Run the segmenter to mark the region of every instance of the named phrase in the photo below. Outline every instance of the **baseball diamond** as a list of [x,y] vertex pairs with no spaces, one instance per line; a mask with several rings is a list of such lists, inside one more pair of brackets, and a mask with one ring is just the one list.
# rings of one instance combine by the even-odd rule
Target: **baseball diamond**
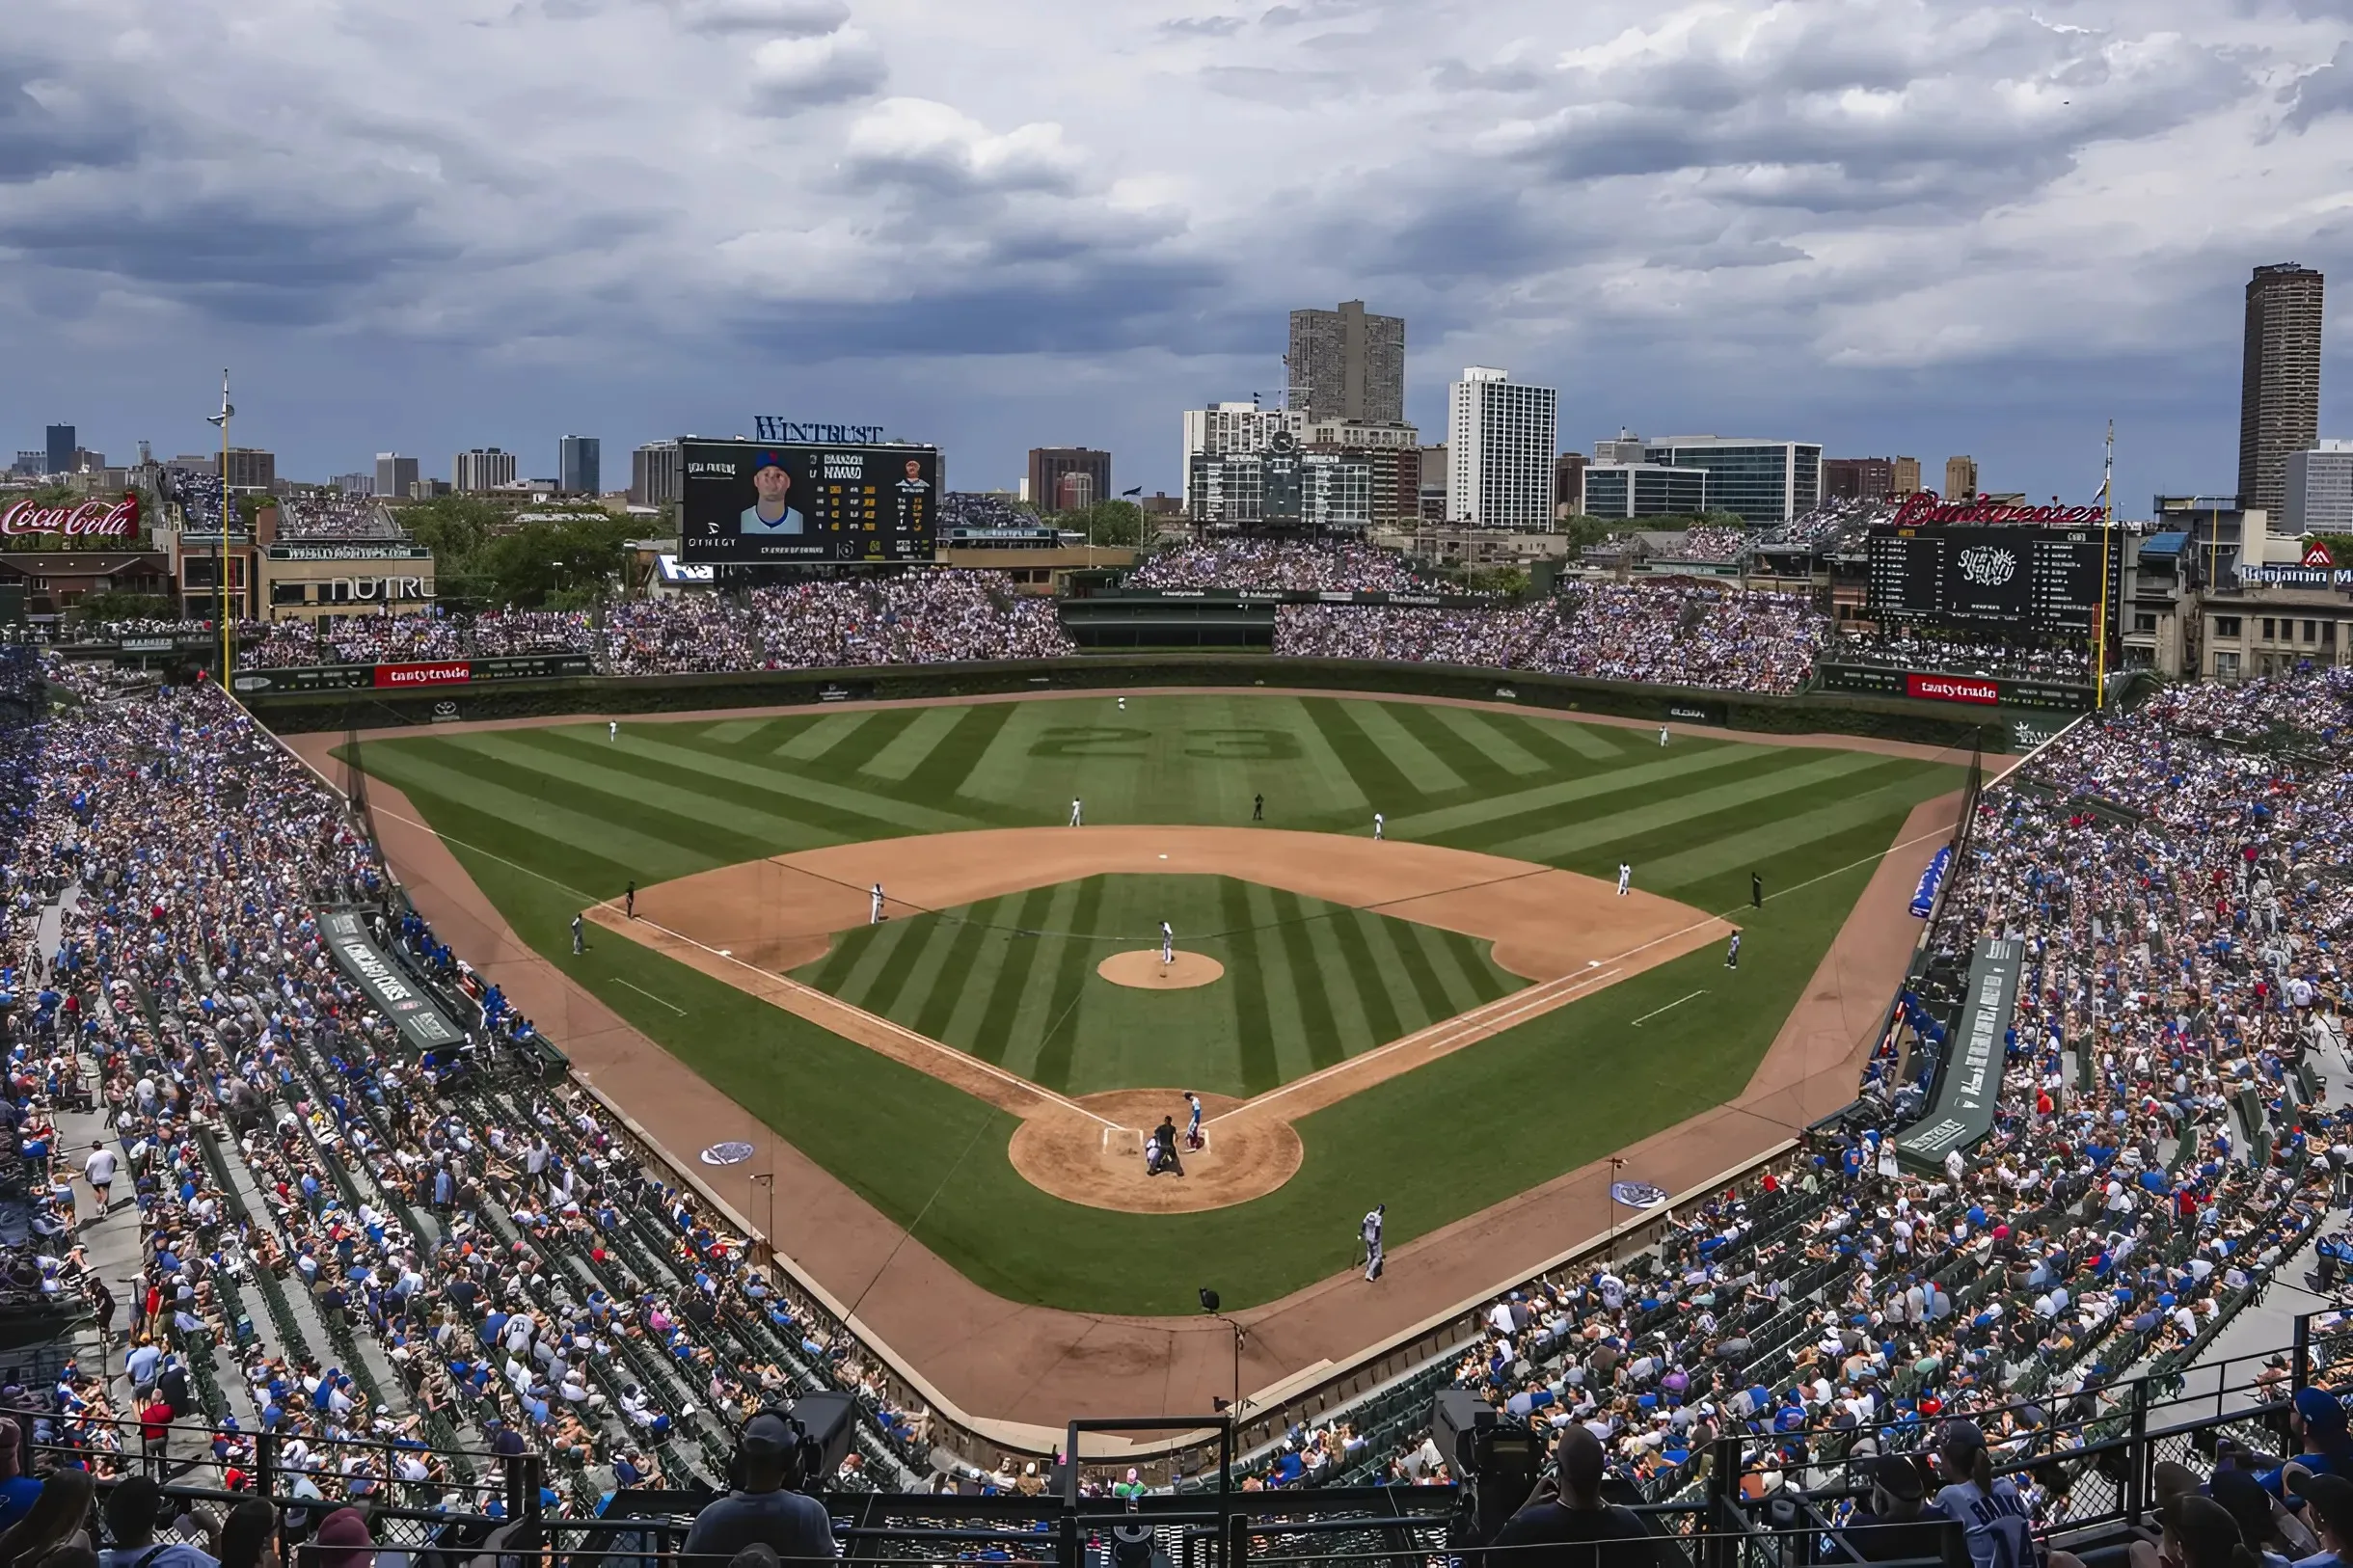
[[[428,825],[517,934],[624,1020],[957,1270],[998,1297],[1085,1312],[1185,1312],[1210,1257],[1228,1301],[1270,1304],[1348,1267],[1351,1216],[1385,1195],[1397,1268],[1412,1243],[1738,1095],[1913,810],[1959,784],[1959,757],[1878,743],[1786,745],[1687,733],[1663,750],[1642,731],[1468,705],[1248,692],[1137,692],[1072,699],[921,703],[673,720],[462,726],[365,743],[378,809]],[[1011,1151],[1024,1119],[1109,1091],[1197,1089],[1243,1103],[1468,1014],[1474,1021],[1336,1099],[1313,1092],[1267,1106],[1297,1130],[1303,1157],[1268,1190],[1207,1209],[1168,1199],[1070,1203],[1025,1176]],[[1156,995],[1117,989],[1092,971],[1116,950],[1156,946],[1159,920],[1229,971],[1217,984]],[[1509,901],[1544,877],[1581,887],[1575,954],[1514,958],[1538,926]],[[1154,828],[1215,830],[1233,848],[1197,865],[1133,843],[1106,858],[1077,847]],[[1380,857],[1458,856],[1479,869],[1384,885],[1362,874]],[[1736,983],[1715,956],[1729,921],[1748,933]],[[1441,893],[1497,923],[1407,903]],[[1465,1159],[1448,1128],[1476,1124],[1483,1157]],[[593,937],[572,958],[568,922],[585,909]],[[1610,897],[1619,863],[1632,864],[1634,899]],[[1176,1193],[1193,1174],[1127,1183]],[[1536,978],[1537,1004],[1499,1014]],[[878,880],[889,918],[867,924]],[[960,849],[994,833],[1001,854]],[[1752,874],[1773,892],[1749,910]],[[1090,826],[1066,827],[1074,798]]]

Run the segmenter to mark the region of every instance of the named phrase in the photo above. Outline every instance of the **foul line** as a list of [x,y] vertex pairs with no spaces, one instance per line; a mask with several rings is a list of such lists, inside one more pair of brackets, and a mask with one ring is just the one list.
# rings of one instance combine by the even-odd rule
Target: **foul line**
[[[1108,1127],[1119,1125],[1061,1095],[969,1053],[959,1051],[888,1019],[781,975],[773,975],[651,920],[638,919],[631,923],[653,929],[723,963],[737,966],[799,995],[816,998],[823,1006],[868,1021],[895,1037],[947,1056],[961,1065],[980,1069],[984,1075],[1023,1090]],[[437,838],[535,877],[572,895],[587,908],[613,910],[618,906],[613,899],[599,900],[550,876],[450,835],[440,833],[426,824],[388,809],[375,814],[411,825]],[[956,1087],[951,1080],[936,1074],[926,1074]]]
[[1701,995],[1707,994],[1706,988],[1694,991],[1652,1012],[1631,1021],[1631,1026],[1638,1027],[1649,1019],[1657,1016]]
[[687,1011],[660,996],[624,979],[614,976],[616,984],[626,987],[659,1003],[683,1016]]

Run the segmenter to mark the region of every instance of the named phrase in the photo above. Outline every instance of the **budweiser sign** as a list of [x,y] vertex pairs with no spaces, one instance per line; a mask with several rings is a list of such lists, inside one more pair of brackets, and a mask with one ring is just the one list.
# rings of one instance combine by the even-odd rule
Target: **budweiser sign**
[[374,668],[373,684],[379,688],[430,687],[465,684],[471,680],[471,664],[464,661],[389,664],[378,663]]
[[95,538],[130,538],[139,531],[139,507],[137,496],[128,494],[118,500],[92,500],[68,506],[42,507],[28,500],[16,502],[0,515],[0,535],[60,535]]
[[1908,672],[1906,677],[1907,694],[1915,698],[1982,704],[1996,704],[2000,697],[2000,689],[1993,681]]
[[1906,499],[1892,521],[1898,527],[1938,524],[2005,524],[2066,527],[2100,523],[2105,515],[2099,506],[2022,506],[1981,500],[1942,502],[1934,492],[1919,492]]

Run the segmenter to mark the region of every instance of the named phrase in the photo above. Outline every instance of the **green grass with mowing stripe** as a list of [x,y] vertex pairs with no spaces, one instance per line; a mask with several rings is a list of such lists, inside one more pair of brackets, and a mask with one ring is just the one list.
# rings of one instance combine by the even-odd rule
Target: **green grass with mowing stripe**
[[[371,743],[365,765],[407,793],[525,939],[892,1218],[985,1286],[1018,1301],[1115,1311],[1188,1312],[1206,1258],[1229,1302],[1267,1301],[1347,1266],[1357,1215],[1386,1199],[1396,1242],[1441,1227],[1717,1104],[1744,1084],[1912,804],[1959,786],[1959,764],[1675,737],[1522,713],[1234,692],[1006,702],[686,723],[628,722],[612,743],[601,723]],[[1091,822],[1247,824],[1258,794],[1271,826],[1363,835],[1381,809],[1391,837],[1518,852],[1600,877],[1631,858],[1637,884],[1737,918],[1747,933],[1737,975],[1710,951],[1662,965],[1300,1121],[1306,1166],[1277,1194],[1232,1208],[1183,1216],[1121,1215],[1046,1198],[1006,1161],[1012,1120],[934,1081],[630,942],[603,938],[573,960],[567,923],[581,904],[692,871],[826,844],[967,827],[1061,825],[1078,795]],[[910,1027],[1070,1087],[1201,1087],[1251,1095],[1474,1003],[1501,979],[1475,943],[1378,915],[1319,918],[1313,902],[1226,878],[1098,879],[1010,895],[847,939],[807,974],[829,990],[856,987]],[[1205,883],[1175,923],[1188,948],[1218,933],[1230,981],[1176,995],[1130,991],[1098,1005],[1100,942],[1002,935],[1017,929],[1152,934],[1161,916],[1121,890],[1156,881]],[[1165,1042],[1178,1000],[1206,1008],[1194,1067]],[[1762,911],[1745,910],[1751,870],[1773,895]],[[1698,989],[1703,996],[1633,1029],[1633,1020]],[[1176,908],[1173,887],[1139,901]]]

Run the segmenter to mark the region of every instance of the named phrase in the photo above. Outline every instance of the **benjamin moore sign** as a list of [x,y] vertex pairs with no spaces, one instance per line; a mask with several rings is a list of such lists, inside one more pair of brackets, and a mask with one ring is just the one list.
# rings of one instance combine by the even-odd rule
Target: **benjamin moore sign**
[[337,961],[396,1025],[405,1039],[421,1050],[459,1043],[465,1037],[376,944],[359,914],[348,911],[333,911],[322,916],[321,925]]
[[2021,971],[2023,944],[2015,939],[1986,938],[1980,941],[1968,979],[1965,1005],[1960,1028],[1950,1041],[1929,1111],[1896,1141],[1899,1157],[1920,1167],[1936,1168],[1950,1149],[1969,1149],[1987,1137],[1992,1129],[2006,1053],[2006,1040],[2015,1003]]

